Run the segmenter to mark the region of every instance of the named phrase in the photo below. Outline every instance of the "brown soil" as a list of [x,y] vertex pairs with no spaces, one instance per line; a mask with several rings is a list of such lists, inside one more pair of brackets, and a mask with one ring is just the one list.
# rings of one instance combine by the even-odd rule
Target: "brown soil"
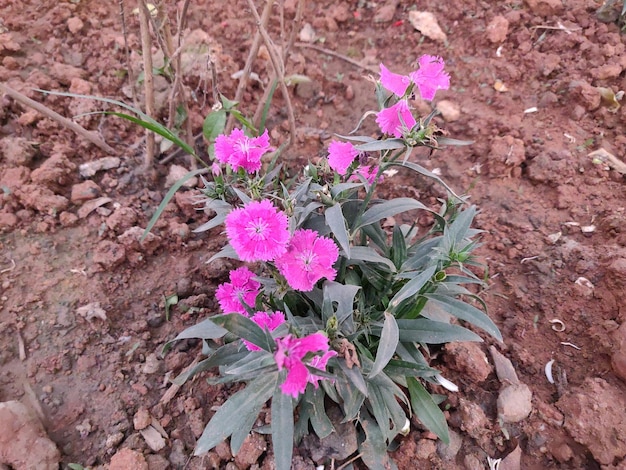
[[[467,351],[448,348],[436,364],[461,390],[446,401],[455,447],[442,448],[416,423],[393,455],[400,469],[487,469],[487,457],[503,458],[520,446],[522,469],[626,469],[626,302],[626,226],[624,174],[615,163],[588,155],[601,148],[622,160],[626,151],[626,107],[610,110],[596,87],[625,90],[626,40],[616,24],[599,22],[594,11],[601,5],[591,0],[423,1],[417,8],[433,13],[448,38],[444,41],[425,38],[408,21],[415,2],[306,1],[304,20],[316,33],[316,46],[332,50],[356,64],[302,44],[295,46],[287,63],[287,72],[307,75],[313,82],[291,89],[299,131],[297,144],[288,151],[288,164],[295,166],[322,155],[332,133],[348,133],[364,112],[375,107],[369,76],[381,61],[396,72],[411,72],[417,57],[425,53],[443,56],[452,78],[452,89],[438,93],[435,102],[444,113],[438,122],[453,137],[475,141],[474,145],[414,156],[479,205],[478,227],[484,230],[480,252],[489,267],[489,287],[483,294],[491,316],[503,332],[504,344],[496,344],[489,338],[466,360]],[[156,166],[156,173],[142,171],[143,133],[117,117],[83,116],[77,120],[114,146],[121,165],[81,179],[79,165],[108,156],[65,128],[5,96],[0,96],[0,247],[0,345],[0,401],[18,399],[43,409],[48,433],[61,450],[63,467],[72,462],[92,467],[131,468],[131,459],[146,459],[150,468],[247,468],[257,460],[260,468],[271,468],[263,437],[254,436],[233,463],[225,445],[201,458],[190,458],[194,444],[214,410],[227,396],[229,391],[208,387],[201,378],[188,383],[167,401],[168,382],[200,355],[200,345],[186,340],[161,359],[160,348],[181,330],[215,311],[214,289],[231,267],[228,263],[204,263],[221,245],[218,229],[199,235],[189,232],[208,219],[189,202],[193,191],[181,191],[152,232],[155,236],[140,244],[138,238],[167,190],[164,183],[171,163]],[[68,117],[103,108],[98,103],[36,93],[35,88],[101,95],[132,102],[125,74],[127,66],[118,2],[31,0],[0,0],[0,81]],[[255,28],[243,1],[191,1],[188,26],[199,48],[187,56],[186,83],[193,95],[190,118],[196,133],[213,103],[205,52],[207,45],[217,60],[219,91],[232,98],[237,82],[231,76],[243,67]],[[501,385],[490,365],[485,379],[475,362],[488,355],[491,344],[512,361],[520,380],[531,388],[533,409],[529,417],[513,424],[499,420],[496,402]],[[386,195],[419,195],[432,201],[443,192],[398,174],[381,185]],[[284,103],[277,92],[268,124],[275,145],[288,133]],[[135,74],[141,67],[138,21],[126,1],[128,37]],[[162,450],[137,431],[152,422],[167,433]],[[251,112],[263,89],[254,81],[243,96],[243,110]],[[253,70],[266,83],[271,66],[259,58]],[[160,102],[166,103],[169,89],[163,78],[156,77]],[[165,298],[176,292],[180,300],[165,317]],[[294,468],[314,468],[304,449]],[[554,385],[548,382],[543,367],[553,358]],[[286,25],[292,24],[294,1],[285,1]],[[276,14],[269,28],[276,39],[281,25]],[[506,468],[519,468],[513,452]],[[181,157],[172,163],[189,166]]]

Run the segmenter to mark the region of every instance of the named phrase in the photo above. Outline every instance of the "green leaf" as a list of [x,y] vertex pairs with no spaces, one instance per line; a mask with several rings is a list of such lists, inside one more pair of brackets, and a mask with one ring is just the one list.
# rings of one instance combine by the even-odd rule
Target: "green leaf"
[[423,425],[432,432],[436,434],[444,443],[449,444],[450,440],[446,420],[444,415],[432,398],[428,392],[419,381],[414,378],[410,377],[407,380],[412,410]]
[[356,149],[362,152],[367,152],[388,150],[399,149],[404,149],[406,146],[405,142],[401,139],[397,139],[393,138],[395,139],[378,140],[354,146]]
[[498,340],[502,342],[502,337],[500,331],[490,318],[482,311],[460,300],[441,294],[425,294],[429,301],[434,302],[440,306],[443,310],[451,315],[468,322],[484,330]]
[[426,206],[419,201],[412,198],[397,198],[374,205],[367,210],[362,216],[358,226],[354,230],[355,233],[359,228],[372,224],[381,220],[409,210],[420,209],[429,210]]
[[233,247],[229,244],[226,244],[220,251],[216,253],[212,256],[205,262],[208,264],[217,259],[224,258],[228,258],[232,259],[239,260],[239,258]]
[[344,183],[340,183],[334,186],[330,189],[331,197],[335,198],[342,192],[358,188],[363,187],[363,183],[346,182]]
[[407,255],[407,246],[405,241],[405,237],[399,225],[395,225],[393,230],[392,241],[392,246],[393,264],[398,268],[400,268],[406,259]]
[[350,248],[349,237],[345,222],[345,219],[340,204],[334,204],[326,209],[325,214],[325,220],[327,225],[329,226],[337,241],[345,253],[347,258],[350,259]]
[[432,377],[437,375],[440,372],[430,367],[410,361],[398,360],[392,359],[383,371],[389,376],[416,377]]
[[398,319],[397,323],[400,331],[399,336],[401,342],[410,342],[430,344],[442,344],[457,341],[466,341],[483,342],[482,338],[472,331],[460,326],[442,322],[434,321],[424,318],[419,318],[415,319]]
[[352,318],[354,301],[356,295],[360,289],[360,286],[346,285],[332,281],[325,281],[323,287],[323,299],[333,303],[337,303],[335,313],[338,322],[341,326],[343,324],[344,329],[350,333],[354,331],[354,326]]
[[351,260],[357,260],[375,263],[380,263],[385,265],[390,268],[391,272],[396,272],[396,267],[393,262],[389,259],[381,255],[375,250],[368,246],[352,246],[351,249]]
[[211,219],[205,223],[193,230],[194,233],[200,233],[211,229],[222,224],[225,220],[228,214],[226,213],[216,215]]
[[393,315],[388,312],[385,312],[385,318],[374,363],[368,376],[368,380],[374,377],[382,371],[394,354],[399,340],[399,332],[398,325]]
[[471,145],[474,144],[474,141],[462,140],[452,138],[444,137],[437,137],[436,140],[439,145],[463,146]]
[[166,344],[169,344],[178,340],[194,338],[207,339],[215,339],[222,338],[229,331],[213,322],[211,318],[208,318],[195,325],[188,328],[183,331],[171,341]]
[[360,422],[366,436],[365,440],[359,447],[363,463],[371,470],[388,470],[397,468],[395,464],[389,457],[387,450],[387,444],[382,431],[374,419],[364,410],[360,418]]
[[239,428],[249,421],[249,414],[254,414],[272,395],[277,383],[278,372],[263,375],[250,382],[247,387],[234,394],[220,407],[204,429],[203,433],[197,442],[194,455],[198,456],[207,452],[234,433]]
[[212,317],[212,321],[216,324],[224,328],[239,337],[248,341],[266,351],[271,352],[275,346],[275,344],[256,323],[240,313],[231,313]]
[[392,312],[396,310],[403,301],[410,298],[420,292],[420,291],[432,277],[437,270],[437,266],[434,265],[427,268],[417,276],[407,282],[394,296],[391,300],[388,307]]
[[[291,396],[283,393],[278,385],[274,391],[271,406],[271,421],[272,441],[276,470],[289,470],[291,467],[294,441],[294,424],[292,400]],[[281,373],[280,378],[284,380],[285,373]]]
[[351,369],[348,367],[345,359],[341,358],[337,358],[337,362],[339,365],[341,370],[346,377],[349,383],[365,396],[367,397],[368,393],[367,385],[359,368],[353,365]]
[[176,182],[168,191],[149,222],[141,238],[142,242],[152,229],[158,220],[167,205],[173,197],[176,192],[187,181],[191,178],[198,175],[208,173],[209,169],[197,169],[189,172]]
[[406,161],[401,162],[395,162],[389,163],[389,166],[399,166],[408,168],[416,172],[434,180],[446,188],[446,189],[452,196],[461,201],[464,200],[456,194],[439,176],[435,174],[418,164],[412,162]]
[[321,439],[329,436],[334,430],[334,426],[326,414],[324,401],[325,395],[322,388],[307,387],[305,399],[310,406],[312,411],[310,415],[311,424],[316,435]]
[[214,142],[217,137],[224,132],[226,122],[227,114],[224,108],[209,113],[204,120],[203,125],[202,131],[205,138],[208,142]]

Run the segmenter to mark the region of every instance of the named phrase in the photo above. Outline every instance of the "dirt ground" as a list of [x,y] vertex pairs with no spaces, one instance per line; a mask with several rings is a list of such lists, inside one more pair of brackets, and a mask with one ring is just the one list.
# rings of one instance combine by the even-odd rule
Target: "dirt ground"
[[[626,196],[623,161],[626,150],[626,110],[603,98],[626,88],[626,37],[615,23],[602,23],[595,14],[601,2],[590,0],[421,1],[306,1],[302,31],[286,65],[288,74],[305,74],[312,82],[291,88],[299,137],[285,157],[293,168],[322,155],[332,133],[347,134],[365,111],[376,107],[369,79],[382,61],[395,72],[410,73],[421,54],[441,55],[451,76],[451,89],[437,94],[434,104],[444,113],[437,121],[452,137],[474,141],[474,145],[413,156],[479,205],[478,227],[484,231],[479,252],[489,268],[488,287],[482,295],[505,340],[501,345],[488,338],[477,348],[446,347],[432,363],[461,388],[444,402],[452,435],[451,446],[442,446],[416,422],[392,455],[400,469],[488,469],[487,458],[509,458],[499,469],[626,469]],[[204,262],[221,247],[220,229],[198,235],[191,231],[208,219],[192,205],[193,188],[180,191],[144,244],[137,240],[164,195],[172,165],[190,166],[183,156],[156,166],[156,173],[143,171],[144,133],[118,118],[91,114],[76,119],[115,148],[113,166],[86,177],[82,165],[110,156],[62,126],[0,93],[0,345],[0,401],[17,399],[42,412],[47,433],[60,449],[62,469],[73,463],[93,468],[258,468],[271,469],[269,440],[254,434],[234,459],[225,444],[203,457],[191,457],[196,438],[229,391],[210,387],[199,376],[174,393],[169,382],[201,354],[199,344],[185,340],[162,359],[161,346],[186,327],[215,312],[214,290],[233,264]],[[0,81],[68,117],[104,108],[95,102],[42,94],[32,88],[105,96],[133,103],[127,73],[129,59],[136,77],[142,66],[135,2],[124,2],[130,59],[125,52],[118,2],[79,0],[0,0]],[[184,60],[194,133],[213,104],[207,50],[217,59],[218,90],[232,98],[253,37],[255,26],[244,1],[191,0]],[[506,420],[499,417],[497,399],[504,384],[496,376],[490,345],[512,361],[520,381],[532,390],[532,411],[527,418]],[[442,190],[398,173],[380,185],[385,196],[416,195],[433,204]],[[241,105],[252,113],[272,70],[263,56],[252,67],[259,80],[249,84]],[[277,93],[268,122],[274,146],[285,140],[288,132],[284,102]],[[416,11],[431,12],[443,32],[429,37],[412,26]],[[168,83],[162,76],[156,80],[161,117],[167,115]],[[315,468],[307,450],[297,451],[293,468]],[[292,24],[295,1],[285,0],[285,25]],[[269,30],[279,43],[280,19],[276,12]],[[164,299],[176,293],[180,301],[166,313]],[[544,372],[550,362],[554,384]],[[414,103],[427,112],[429,104]]]

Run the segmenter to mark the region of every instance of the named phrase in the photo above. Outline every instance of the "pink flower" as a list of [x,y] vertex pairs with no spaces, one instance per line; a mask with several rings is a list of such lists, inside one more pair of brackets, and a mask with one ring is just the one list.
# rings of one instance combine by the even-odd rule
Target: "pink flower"
[[316,361],[318,368],[326,367],[326,363],[332,355],[327,356],[329,349],[328,338],[322,333],[318,332],[302,338],[294,338],[290,335],[276,340],[277,345],[277,349],[274,355],[279,370],[287,368],[287,376],[285,382],[280,386],[283,393],[297,398],[299,394],[304,392],[308,382],[316,384],[322,378],[310,374],[303,360],[307,353],[322,351],[326,354]]
[[261,136],[255,138],[251,138],[245,135],[243,131],[239,129],[234,129],[229,136],[219,135],[215,141],[215,155],[218,161],[230,164],[234,171],[243,168],[249,173],[253,173],[261,168],[261,159],[263,155],[271,149],[269,142],[269,137],[267,129]]
[[407,128],[410,129],[417,123],[409,107],[407,100],[399,100],[397,103],[390,107],[384,109],[377,113],[376,121],[383,133],[394,135],[397,139],[403,136],[403,129]]
[[259,292],[260,283],[253,279],[254,273],[246,267],[242,267],[231,271],[229,276],[230,282],[219,285],[215,294],[221,309],[226,313],[236,312],[247,315],[247,312],[242,302],[249,306],[254,306],[256,298]]
[[351,143],[347,142],[332,141],[329,145],[328,150],[329,153],[328,158],[328,163],[331,168],[332,169],[341,175],[345,175],[348,168],[359,154],[359,152]]
[[303,229],[295,231],[287,247],[287,251],[274,261],[279,271],[286,279],[289,285],[294,289],[302,291],[311,291],[316,283],[323,277],[334,280],[337,271],[331,267],[338,258],[338,249],[334,241],[329,238],[318,236],[317,232],[309,229]]
[[[328,361],[331,357],[337,356],[337,352],[331,349],[322,356],[314,356],[310,361],[309,365],[317,369],[326,370],[326,366]],[[319,380],[323,380],[327,378],[310,373],[309,374],[307,381],[313,384],[315,388],[318,388],[318,384]]]
[[[252,322],[253,321],[263,329],[267,328],[266,329],[271,332],[286,321],[283,313],[279,311],[272,313],[261,311],[257,311],[251,318]],[[245,340],[242,340],[246,347],[250,351],[258,351],[262,349],[259,347]]]
[[383,87],[400,97],[404,95],[411,82],[410,77],[390,72],[381,62],[380,67],[381,70],[380,75],[380,80]]
[[286,246],[289,240],[288,219],[286,215],[280,211],[268,200],[249,202],[245,207],[232,210],[225,219],[226,232],[231,245],[241,260],[250,262],[257,261],[270,261],[286,252]]
[[[359,181],[358,175],[360,175],[367,180],[369,184],[372,184],[374,181],[378,172],[379,168],[377,165],[362,165],[357,168],[355,172],[349,179],[351,181]],[[377,182],[383,182],[383,177],[382,173],[379,177]]]
[[420,92],[421,97],[425,100],[432,100],[437,90],[442,89],[448,89],[450,85],[450,75],[443,71],[445,64],[441,57],[429,55],[422,55],[419,60],[419,69],[411,73],[410,77],[417,86]]

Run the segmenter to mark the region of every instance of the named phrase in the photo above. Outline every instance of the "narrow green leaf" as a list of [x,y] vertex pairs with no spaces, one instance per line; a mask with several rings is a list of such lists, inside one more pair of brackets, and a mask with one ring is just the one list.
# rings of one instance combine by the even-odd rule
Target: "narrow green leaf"
[[364,410],[360,418],[360,422],[366,436],[365,440],[359,447],[363,463],[371,470],[389,470],[393,468],[397,468],[387,453],[387,443],[382,431],[374,419]]
[[224,328],[239,337],[248,341],[266,351],[271,352],[275,345],[273,339],[270,345],[270,339],[256,323],[245,316],[238,313],[231,313],[212,317],[212,321],[216,324]]
[[246,418],[237,429],[234,430],[231,436],[230,442],[231,452],[233,455],[237,455],[246,439],[249,435],[257,419],[260,412],[264,405],[264,403],[259,403],[247,413]]
[[390,268],[391,272],[396,272],[396,267],[393,262],[389,259],[381,255],[375,250],[368,246],[352,246],[351,249],[351,260],[358,260],[375,263],[379,263],[384,264]]
[[207,339],[215,339],[222,338],[229,331],[213,322],[211,318],[208,318],[195,325],[192,326],[184,330],[180,333],[171,341],[168,344],[178,340],[194,338]]
[[401,162],[394,162],[389,164],[389,166],[400,166],[408,168],[416,172],[434,180],[446,188],[446,189],[452,196],[461,201],[464,200],[456,194],[439,176],[435,174],[418,164],[412,162],[406,161]]
[[449,444],[450,440],[449,437],[448,428],[444,414],[433,400],[431,396],[419,381],[414,378],[410,377],[407,380],[410,397],[412,410],[424,426],[439,437],[444,443]]
[[325,220],[327,225],[329,226],[337,241],[345,253],[346,257],[350,260],[350,248],[349,237],[341,207],[341,205],[337,203],[327,208],[325,212]]
[[351,384],[365,396],[367,397],[368,394],[367,385],[363,376],[361,372],[360,368],[353,365],[351,369],[348,367],[345,359],[341,358],[337,358],[337,362],[339,365],[343,373]]
[[397,323],[400,331],[399,336],[401,342],[412,342],[430,344],[442,344],[457,341],[466,341],[483,342],[482,338],[472,331],[460,326],[442,322],[434,321],[424,318],[419,318],[415,319],[398,319]]
[[482,311],[477,308],[462,301],[442,294],[425,294],[429,301],[437,303],[443,310],[451,315],[468,322],[484,330],[498,340],[502,342],[502,337],[500,331],[490,318]]
[[[312,409],[312,412],[310,416],[311,424],[316,435],[321,439],[329,436],[334,430],[334,426],[326,414],[324,401],[325,395],[322,388],[313,389],[312,387],[307,387],[307,393],[305,397]],[[310,393],[309,390],[313,390]]]
[[403,301],[410,298],[419,292],[433,276],[437,270],[437,266],[434,265],[427,268],[421,273],[406,283],[394,296],[391,300],[388,307],[393,313]]
[[405,241],[405,237],[399,225],[395,225],[393,230],[392,241],[392,246],[393,264],[398,268],[400,268],[406,259],[407,255],[407,246]]
[[205,138],[208,142],[213,142],[219,135],[223,133],[225,128],[227,115],[226,111],[222,108],[222,109],[209,113],[206,117],[203,123],[202,131]]
[[200,226],[193,230],[194,233],[199,233],[207,231],[222,224],[225,220],[228,214],[224,213],[222,214],[218,214],[208,221]]
[[360,286],[346,285],[332,281],[325,281],[323,287],[323,298],[332,304],[337,303],[336,309],[334,313],[336,315],[338,323],[349,333],[354,333],[354,326],[352,316],[354,309],[354,299],[360,288]]
[[436,140],[437,140],[437,144],[442,145],[461,146],[465,146],[474,144],[474,141],[462,140],[452,138],[444,137],[437,137]]
[[224,258],[228,258],[232,259],[239,260],[239,258],[233,247],[229,244],[226,244],[220,251],[216,253],[212,256],[205,262],[208,264],[217,259]]
[[399,149],[404,149],[406,146],[405,142],[401,139],[394,139],[378,140],[371,142],[360,144],[355,146],[356,149],[362,152],[367,152],[388,150]]
[[396,347],[399,340],[399,332],[398,325],[393,315],[388,312],[385,312],[385,318],[375,359],[372,369],[368,375],[368,379],[371,379],[381,372],[395,353]]
[[360,228],[371,224],[403,212],[416,209],[420,209],[429,210],[425,205],[413,198],[396,198],[375,205],[366,210],[354,231],[355,232]]
[[340,183],[334,186],[330,189],[331,196],[334,198],[342,192],[362,187],[363,183],[346,182],[344,183]]
[[220,407],[204,429],[203,433],[197,442],[194,455],[198,456],[207,452],[234,433],[239,428],[249,421],[249,415],[258,409],[271,397],[276,386],[278,372],[263,375],[250,382],[246,388],[239,391],[233,395]]
[[[291,467],[294,441],[294,424],[292,400],[291,396],[283,393],[278,385],[274,391],[271,406],[271,414],[272,418],[271,423],[272,441],[276,470],[289,470]],[[281,373],[280,377],[283,379],[285,374]]]
[[149,222],[141,238],[142,242],[148,234],[152,229],[158,220],[167,205],[173,197],[174,195],[184,184],[187,181],[191,178],[198,175],[207,173],[210,170],[206,169],[197,169],[189,172],[175,183],[169,190],[160,204],[152,217]]

